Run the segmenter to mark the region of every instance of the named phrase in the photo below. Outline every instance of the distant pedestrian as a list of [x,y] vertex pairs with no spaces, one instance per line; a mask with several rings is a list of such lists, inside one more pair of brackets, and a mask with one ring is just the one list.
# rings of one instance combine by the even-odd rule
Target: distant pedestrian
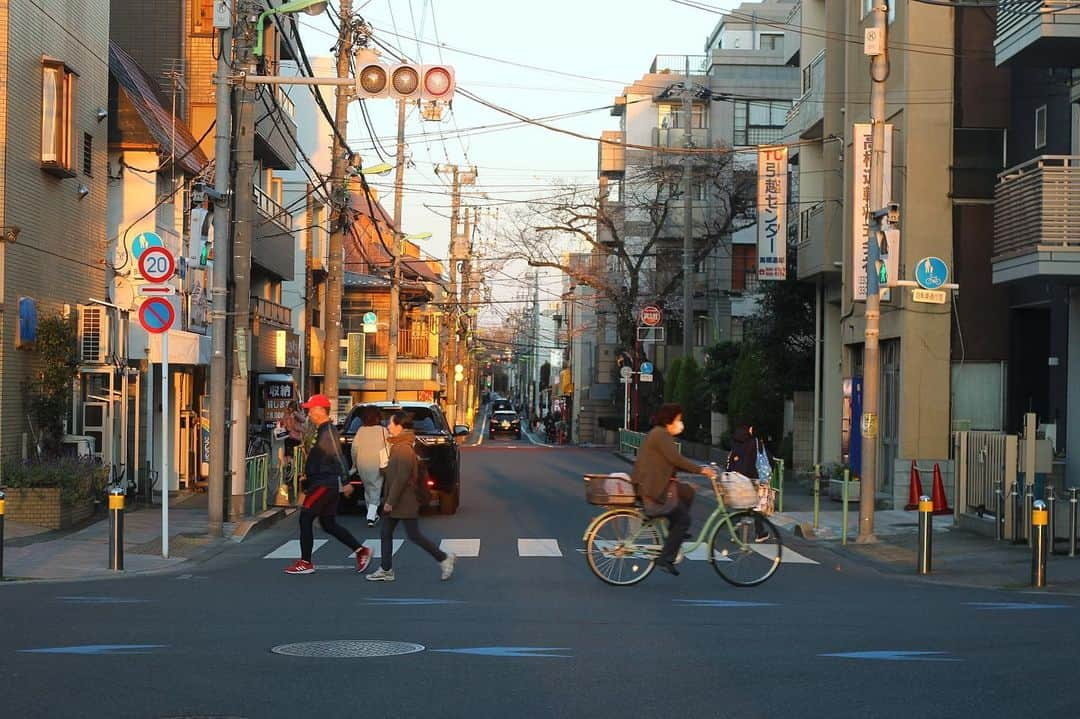
[[380,411],[376,405],[366,405],[360,411],[362,425],[355,434],[352,443],[352,454],[353,466],[362,481],[367,509],[367,525],[372,528],[379,519],[378,514],[382,500],[383,475],[388,462],[387,429],[380,424]]
[[381,531],[381,567],[366,577],[371,581],[394,581],[395,575],[392,567],[393,541],[394,532],[399,521],[404,523],[408,538],[427,552],[440,564],[442,581],[449,579],[453,573],[456,555],[444,553],[420,532],[418,521],[420,502],[418,496],[420,479],[418,462],[413,446],[415,440],[411,416],[399,410],[392,415],[388,424],[390,449],[389,464],[386,471],[386,488]]
[[[756,481],[769,481],[770,477],[760,478],[758,467],[758,456],[759,450],[764,451],[764,446],[757,437],[752,425],[741,424],[735,430],[732,436],[733,444],[726,463],[725,470],[731,472],[736,472]],[[756,536],[756,541],[767,541],[770,536],[759,516],[755,515],[754,519]]]
[[348,496],[352,491],[352,486],[345,483],[347,475],[338,437],[329,418],[330,401],[325,395],[313,395],[302,407],[308,410],[311,421],[317,428],[315,442],[307,454],[304,474],[301,480],[306,495],[299,514],[301,558],[284,570],[290,574],[310,574],[316,569],[311,562],[314,542],[313,525],[316,517],[325,532],[336,538],[351,549],[356,556],[357,572],[363,572],[370,560],[372,552],[360,544],[354,536],[336,522],[339,493],[344,492]]
[[287,434],[284,441],[285,449],[285,461],[291,463],[295,448],[301,445],[306,417],[295,400],[291,400],[288,405],[287,411],[282,420],[282,425]]

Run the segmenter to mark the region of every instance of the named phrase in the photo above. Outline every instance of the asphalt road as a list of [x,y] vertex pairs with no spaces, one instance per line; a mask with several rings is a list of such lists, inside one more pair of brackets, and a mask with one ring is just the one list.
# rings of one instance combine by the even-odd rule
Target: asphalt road
[[[482,446],[465,448],[462,506],[456,517],[424,517],[422,527],[431,538],[460,540],[459,549],[478,549],[478,557],[462,557],[452,581],[440,583],[436,563],[408,543],[395,554],[396,583],[375,585],[347,569],[346,550],[332,540],[315,551],[316,574],[290,577],[281,572],[288,560],[264,558],[296,537],[295,521],[283,523],[182,574],[77,583],[0,585],[0,717],[347,717],[987,717],[1080,716],[1080,701],[1074,684],[1080,600],[927,585],[841,561],[829,549],[785,541],[806,562],[785,562],[773,579],[758,588],[740,589],[724,584],[705,561],[686,561],[680,578],[656,572],[636,587],[610,588],[591,575],[580,551],[582,530],[598,509],[585,504],[581,475],[587,471],[623,470],[627,467],[607,451],[537,447],[526,441],[485,439]],[[378,640],[419,644],[425,649],[406,655],[362,658],[306,658],[272,654],[271,648],[301,641]],[[356,515],[342,521],[364,540],[378,536]],[[698,522],[711,505],[703,498],[698,507]],[[521,552],[555,553],[563,556],[521,556]]]

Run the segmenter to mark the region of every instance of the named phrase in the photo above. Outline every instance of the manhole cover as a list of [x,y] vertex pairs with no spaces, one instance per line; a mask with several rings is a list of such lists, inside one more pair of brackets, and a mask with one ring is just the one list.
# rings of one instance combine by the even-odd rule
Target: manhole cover
[[335,640],[297,643],[277,646],[271,649],[272,653],[289,656],[317,658],[364,658],[403,655],[424,651],[425,647],[416,643],[374,640]]

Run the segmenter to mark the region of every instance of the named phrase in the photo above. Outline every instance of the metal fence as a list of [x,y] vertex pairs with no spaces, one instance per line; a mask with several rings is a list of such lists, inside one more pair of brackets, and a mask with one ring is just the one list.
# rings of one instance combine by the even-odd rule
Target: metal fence
[[1018,436],[988,431],[961,431],[953,433],[953,445],[956,468],[956,501],[958,514],[976,511],[995,511],[995,490],[1000,486],[1002,492],[1008,492],[1017,479]]
[[267,507],[267,482],[269,474],[269,454],[264,453],[245,458],[245,506],[248,514],[253,516],[265,511]]

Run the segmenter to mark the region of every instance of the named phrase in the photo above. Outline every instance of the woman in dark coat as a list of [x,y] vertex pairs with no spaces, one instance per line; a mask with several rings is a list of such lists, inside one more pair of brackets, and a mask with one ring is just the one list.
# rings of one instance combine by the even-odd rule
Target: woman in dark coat
[[[727,462],[726,471],[739,473],[753,480],[760,480],[757,466],[758,439],[755,434],[753,427],[744,424],[738,426],[733,433],[733,446]],[[756,540],[761,541],[767,540],[770,536],[760,519],[755,515],[755,522]]]
[[453,573],[456,555],[444,553],[432,542],[420,532],[418,521],[420,505],[417,495],[417,483],[421,480],[416,456],[413,446],[415,440],[411,417],[401,410],[392,415],[388,424],[390,453],[385,480],[385,499],[381,532],[381,557],[380,568],[366,577],[371,581],[395,581],[392,565],[393,537],[398,522],[404,522],[408,538],[427,552],[441,565],[441,579],[448,580]]

